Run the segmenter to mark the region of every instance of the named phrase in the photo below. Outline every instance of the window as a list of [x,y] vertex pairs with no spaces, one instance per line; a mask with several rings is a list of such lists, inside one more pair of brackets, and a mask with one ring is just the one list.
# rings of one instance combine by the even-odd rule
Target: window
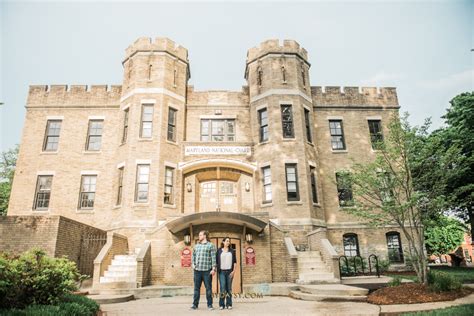
[[164,203],[167,204],[174,204],[173,197],[173,183],[174,169],[170,167],[165,167],[165,173],[164,194]]
[[370,137],[371,141],[372,149],[380,149],[381,143],[383,142],[383,138],[381,122],[380,120],[368,120],[368,122]]
[[172,108],[169,108],[168,117],[168,121],[167,140],[170,141],[175,142],[176,140],[176,116],[177,110]]
[[48,209],[50,200],[52,182],[53,176],[51,175],[39,176],[38,175],[37,180],[35,198],[33,209],[38,210],[44,210]]
[[235,141],[235,119],[201,119],[201,141],[215,141],[219,142],[224,141]]
[[305,126],[306,130],[306,135],[307,141],[311,143],[312,141],[311,124],[310,116],[310,112],[309,110],[305,108],[304,111]]
[[212,182],[206,182],[202,184],[202,192],[204,195],[215,194],[216,192],[216,182],[214,181]]
[[288,82],[286,80],[286,71],[285,66],[281,66],[282,78],[282,82],[284,83]]
[[353,205],[353,201],[352,186],[350,182],[349,174],[345,172],[337,172],[336,175],[337,189],[338,193],[339,205],[343,207],[344,206],[349,206]]
[[316,168],[312,166],[310,166],[310,177],[311,183],[312,201],[314,203],[318,203],[317,189],[316,180]]
[[262,86],[262,82],[263,72],[260,66],[257,69],[257,82],[258,86]]
[[297,168],[296,164],[285,164],[286,174],[287,197],[288,202],[289,201],[298,201],[299,199],[298,181],[297,174]]
[[81,178],[81,187],[79,201],[79,209],[92,209],[94,206],[96,187],[96,182],[97,176],[95,175],[83,175]]
[[122,199],[123,183],[124,167],[122,167],[117,170],[119,170],[118,185],[118,189],[117,196],[116,205],[121,205]]
[[386,234],[388,253],[388,257],[390,262],[393,263],[401,263],[404,261],[403,256],[402,247],[400,238],[400,234],[397,232],[390,232]]
[[128,134],[128,129],[129,113],[129,109],[125,109],[127,110],[124,110],[124,114],[123,129],[122,139],[122,143],[126,143]]
[[282,124],[283,130],[283,138],[294,138],[293,118],[292,113],[292,105],[281,105]]
[[259,136],[260,142],[263,142],[268,141],[268,113],[266,108],[262,109],[261,108],[258,112],[259,126],[260,126],[259,131]]
[[89,123],[88,134],[87,139],[86,150],[91,151],[99,151],[101,148],[101,143],[103,127],[103,120],[90,120]]
[[148,197],[149,175],[149,171],[150,165],[140,164],[137,167],[136,188],[135,201],[138,202],[146,202],[148,201]]
[[264,195],[263,203],[268,203],[272,202],[272,195],[271,176],[271,171],[270,166],[268,166],[262,168],[263,182],[263,197]]
[[343,132],[342,120],[330,120],[329,123],[331,139],[332,150],[344,150],[346,149]]
[[344,255],[350,257],[352,257],[360,255],[359,252],[359,247],[357,234],[349,233],[343,235],[343,241]]
[[43,151],[56,151],[58,150],[58,146],[61,126],[62,121],[60,120],[48,120],[47,123],[46,131],[45,136],[43,147]]
[[140,137],[143,138],[152,138],[153,107],[155,107],[151,104],[143,104],[142,107],[141,124]]
[[306,77],[304,65],[305,64],[301,63],[301,69],[302,83],[304,88],[306,88]]
[[222,181],[224,182],[220,182],[220,194],[225,195],[233,195],[234,193],[234,183],[232,182]]

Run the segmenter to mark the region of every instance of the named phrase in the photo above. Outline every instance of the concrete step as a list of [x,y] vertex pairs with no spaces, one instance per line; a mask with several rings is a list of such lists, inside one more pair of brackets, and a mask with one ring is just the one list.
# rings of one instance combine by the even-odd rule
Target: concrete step
[[135,299],[133,294],[123,294],[121,295],[88,295],[87,297],[95,301],[99,304],[111,304],[125,302]]
[[136,271],[105,271],[104,274],[105,277],[123,277],[136,278]]
[[297,290],[295,291],[291,291],[289,296],[293,298],[302,300],[311,301],[344,301],[348,301],[363,302],[367,300],[367,296],[362,296],[340,295],[333,295],[313,294],[305,293]]
[[114,259],[118,260],[131,261],[136,261],[136,255],[116,255],[115,254]]
[[321,257],[298,257],[297,261],[299,262],[297,263],[317,263],[324,262]]
[[340,284],[332,284],[330,285],[300,285],[299,290],[304,293],[311,294],[321,295],[342,296],[366,296],[368,293],[368,289],[362,288]]
[[307,267],[303,268],[298,268],[298,271],[300,275],[303,274],[320,273],[330,273],[330,271],[326,268],[328,267],[318,267],[314,268]]
[[100,278],[100,283],[109,283],[120,282],[124,282],[131,283],[136,282],[136,278],[130,277],[129,276],[123,277],[111,277],[103,276],[101,277]]
[[118,265],[109,265],[107,270],[110,271],[129,271],[131,272],[136,271],[136,266],[132,265],[124,265],[126,266]]
[[320,267],[326,269],[327,267],[325,263],[325,262],[320,261],[314,262],[316,261],[306,261],[304,262],[298,261],[298,267],[299,269],[304,268],[313,268]]
[[304,273],[299,273],[299,278],[302,279],[327,279],[334,278],[334,274],[326,271],[322,272],[318,272]]
[[317,256],[321,257],[321,255],[320,251],[299,251],[301,252],[297,252],[299,258],[300,257],[310,257]]
[[135,266],[137,265],[136,261],[127,261],[117,260],[113,259],[111,263],[111,265],[118,266]]

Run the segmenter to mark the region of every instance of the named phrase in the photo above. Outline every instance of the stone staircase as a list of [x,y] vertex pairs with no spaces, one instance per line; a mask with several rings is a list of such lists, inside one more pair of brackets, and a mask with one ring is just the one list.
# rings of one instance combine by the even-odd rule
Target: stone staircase
[[298,252],[298,256],[297,260],[298,264],[298,270],[299,276],[295,283],[304,285],[311,284],[335,284],[340,283],[340,280],[335,277],[333,271],[332,273],[323,260],[320,251],[302,251]]
[[100,284],[115,283],[120,282],[136,284],[137,267],[136,254],[132,255],[115,255],[111,263],[108,267],[108,269],[104,272],[104,276],[100,277]]
[[300,285],[298,290],[290,290],[289,296],[293,298],[298,299],[312,301],[351,301],[362,302],[367,300],[368,289],[367,289],[339,284],[321,284],[317,285]]

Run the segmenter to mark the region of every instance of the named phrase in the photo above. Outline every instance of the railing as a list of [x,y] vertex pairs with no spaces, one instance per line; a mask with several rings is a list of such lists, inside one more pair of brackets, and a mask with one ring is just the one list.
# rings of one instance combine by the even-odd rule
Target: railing
[[351,257],[344,256],[340,256],[338,260],[339,262],[339,272],[342,280],[342,277],[375,275],[378,277],[380,277],[378,258],[375,254],[370,254],[367,260],[368,264],[363,261],[366,259],[359,255]]

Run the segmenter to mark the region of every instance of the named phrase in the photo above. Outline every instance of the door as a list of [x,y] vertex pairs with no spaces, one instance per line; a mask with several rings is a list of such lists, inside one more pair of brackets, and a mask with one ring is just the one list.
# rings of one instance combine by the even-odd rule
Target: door
[[237,211],[237,182],[233,181],[224,181],[219,180],[215,181],[208,181],[200,183],[200,192],[199,201],[200,199],[199,211],[201,212],[224,211],[233,212]]
[[[242,293],[241,264],[241,243],[240,239],[232,238],[230,240],[230,246],[235,250],[236,254],[237,267],[236,267],[232,283],[232,293]],[[217,273],[216,272],[212,278],[212,293],[218,293],[220,287]],[[216,247],[216,249],[219,249],[224,238],[225,237],[219,237],[217,238],[210,238],[210,242],[212,242]],[[203,282],[201,288],[201,294],[205,296],[205,287]],[[198,242],[196,239],[196,243]]]

